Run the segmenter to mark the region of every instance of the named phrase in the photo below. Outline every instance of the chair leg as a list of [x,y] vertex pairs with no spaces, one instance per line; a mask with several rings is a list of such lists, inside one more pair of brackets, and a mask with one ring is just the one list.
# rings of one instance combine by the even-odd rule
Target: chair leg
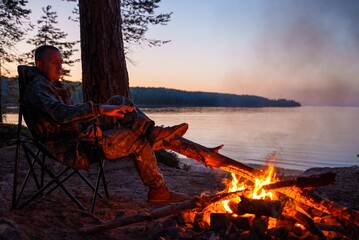
[[[56,183],[64,192],[81,210],[85,210],[86,212],[86,209],[73,194],[66,189],[63,184],[47,167],[47,166],[42,164],[41,160],[40,160],[37,158],[36,158],[34,153],[30,152],[30,153],[36,160],[41,166],[44,170],[52,179],[52,180],[56,182]],[[41,194],[43,193],[43,191],[47,189],[50,185],[51,184],[47,184],[39,190],[22,205],[21,208],[22,208],[30,202]]]
[[20,140],[17,140],[16,147],[15,165],[13,181],[13,185],[12,202],[12,208],[15,208],[17,204],[17,193],[18,175],[19,170],[20,152]]
[[92,214],[94,211],[94,210],[96,202],[99,189],[100,182],[101,180],[104,188],[105,194],[107,199],[109,199],[109,195],[107,185],[103,168],[105,163],[104,159],[101,157],[100,156],[99,163],[99,168],[98,175],[96,183],[96,187],[95,192],[93,198],[91,212]]
[[[38,190],[41,188],[41,187],[38,181],[34,167],[34,163],[35,165],[37,158],[38,160],[39,151],[38,151],[31,157],[29,154],[29,150],[31,153],[31,150],[24,144],[26,143],[21,142],[21,145],[25,154],[25,156],[27,160],[29,168],[23,181],[19,193],[17,193],[18,173],[18,165],[17,168],[14,174],[16,173],[16,181],[14,178],[14,186],[15,188],[13,194],[14,199],[13,200],[13,204],[14,208],[17,206],[21,198],[24,189],[29,179],[30,175],[32,175]],[[20,160],[20,156],[18,156],[18,159]],[[20,163],[18,161],[17,165]]]

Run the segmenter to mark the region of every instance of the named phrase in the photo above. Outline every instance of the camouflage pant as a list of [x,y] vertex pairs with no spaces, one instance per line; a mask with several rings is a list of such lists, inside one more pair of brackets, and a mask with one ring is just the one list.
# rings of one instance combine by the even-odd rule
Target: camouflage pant
[[[134,156],[134,161],[140,177],[145,185],[151,187],[158,187],[164,185],[164,180],[159,168],[158,167],[156,158],[154,152],[147,139],[146,136],[148,129],[154,126],[154,122],[147,117],[142,111],[137,108],[132,112],[127,114],[122,118],[116,118],[104,116],[100,119],[101,128],[103,131],[103,136],[99,142],[102,147],[104,155],[107,160],[112,160],[132,155]],[[114,96],[106,102],[106,104],[117,105],[133,105],[133,103],[127,98],[120,96]]]

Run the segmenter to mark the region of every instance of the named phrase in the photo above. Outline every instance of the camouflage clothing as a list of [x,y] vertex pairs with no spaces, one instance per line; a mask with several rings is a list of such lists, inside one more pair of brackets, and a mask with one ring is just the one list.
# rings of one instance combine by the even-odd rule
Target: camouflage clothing
[[[73,104],[69,90],[65,88],[60,81],[52,82],[37,67],[29,67],[26,71],[26,79],[27,83],[21,101],[24,106],[24,118],[28,127],[33,135],[41,144],[51,154],[59,161],[72,168],[79,169],[87,169],[92,161],[91,156],[93,156],[92,147],[95,140],[87,136],[86,130],[89,125],[94,123],[100,115],[99,109],[99,105],[90,101],[86,103],[77,104]],[[145,185],[153,187],[158,187],[164,185],[163,177],[160,173],[154,153],[146,137],[149,128],[154,127],[154,122],[137,108],[133,112],[127,113],[123,119],[115,118],[104,116],[100,117],[100,126],[103,132],[103,137],[99,139],[99,143],[103,149],[103,153],[106,159],[112,160],[124,157],[133,154],[135,158],[135,163],[141,178]],[[122,105],[134,105],[129,99],[121,96],[114,96],[105,104]]]

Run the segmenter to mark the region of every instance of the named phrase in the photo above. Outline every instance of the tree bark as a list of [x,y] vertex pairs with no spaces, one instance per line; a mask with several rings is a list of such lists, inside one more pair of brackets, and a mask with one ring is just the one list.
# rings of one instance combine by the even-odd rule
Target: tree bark
[[[2,82],[1,69],[0,70],[0,123],[4,122],[3,121],[2,106],[2,97],[3,99],[2,92]],[[1,65],[0,67],[1,68]]]
[[114,95],[122,95],[128,97],[130,96],[129,87],[129,82],[127,68],[125,58],[122,31],[122,25],[120,0],[99,0],[97,1],[79,0],[80,20],[81,46],[82,70],[82,74],[84,101],[91,100],[98,103],[102,103]]

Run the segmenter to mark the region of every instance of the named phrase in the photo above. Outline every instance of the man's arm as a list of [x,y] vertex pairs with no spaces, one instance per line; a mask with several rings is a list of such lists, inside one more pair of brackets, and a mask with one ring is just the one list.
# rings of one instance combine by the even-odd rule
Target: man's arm
[[112,105],[103,105],[95,104],[90,101],[86,103],[84,103],[73,105],[68,105],[59,99],[51,86],[51,84],[43,79],[39,78],[40,79],[34,79],[26,88],[24,96],[25,103],[30,107],[32,111],[38,112],[42,115],[47,117],[58,123],[66,123],[74,121],[82,120],[86,120],[103,114],[110,116],[122,117],[128,111],[132,111],[135,107]]

